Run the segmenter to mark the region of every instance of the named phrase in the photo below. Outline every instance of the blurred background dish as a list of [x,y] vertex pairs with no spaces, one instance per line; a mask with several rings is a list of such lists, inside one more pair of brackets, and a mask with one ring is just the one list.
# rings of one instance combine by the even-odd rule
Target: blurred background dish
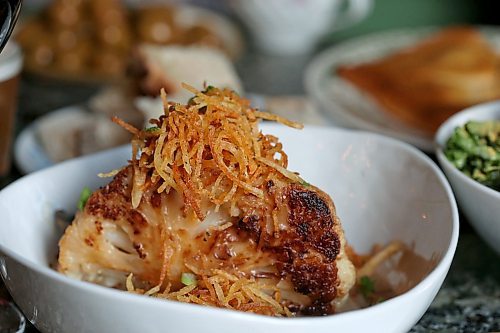
[[17,136],[14,145],[14,159],[16,166],[22,174],[28,174],[45,168],[53,165],[54,163],[47,154],[36,133],[36,122],[24,128],[22,132]]
[[159,4],[152,4],[130,7],[118,0],[55,0],[33,16],[24,18],[17,29],[16,38],[26,54],[26,63],[25,68],[27,72],[58,79],[96,82],[103,81],[116,81],[124,77],[130,55],[137,45],[144,43],[159,45],[197,45],[219,49],[232,59],[238,58],[243,51],[244,43],[239,29],[228,19],[223,16],[204,8],[182,4],[177,5]]
[[[500,192],[494,189],[482,184],[468,176],[454,166],[446,156],[444,151],[448,140],[457,127],[462,126],[470,121],[484,122],[485,121],[495,121],[500,125],[500,101],[487,103],[478,105],[464,110],[454,115],[441,125],[435,137],[436,147],[435,151],[437,158],[447,177],[455,193],[459,206],[474,228],[485,241],[500,255]],[[496,167],[497,183],[500,183],[498,178],[500,155],[500,129],[497,128],[495,133],[491,133],[491,139],[496,142],[496,152],[491,152],[496,163]]]
[[131,134],[113,122],[111,117],[117,117],[136,128],[150,127],[149,119],[157,118],[163,114],[163,102],[159,95],[163,88],[171,101],[186,103],[192,94],[181,85],[187,82],[196,89],[203,90],[210,85],[233,89],[240,94],[244,93],[240,80],[227,56],[219,50],[195,45],[189,46],[142,44],[137,47],[123,82],[104,86],[84,103],[65,107],[50,112],[36,120],[20,134],[16,141],[14,154],[18,166],[23,173],[29,173],[66,160],[124,144],[130,142]]
[[375,101],[385,113],[402,123],[431,135],[435,132],[441,123],[455,113],[472,105],[500,98],[500,72],[498,68],[500,63],[498,52],[483,36],[479,30],[470,26],[453,26],[440,29],[412,45],[373,61],[359,64],[347,64],[337,67],[335,73],[355,87],[367,97]]
[[75,105],[56,110],[36,120],[19,135],[14,146],[14,156],[17,166],[25,173],[30,173],[63,161],[121,145],[130,142],[130,134],[113,123],[107,115],[98,111],[92,112],[84,106]]
[[291,0],[287,1],[277,0],[234,0],[229,3],[248,28],[258,48],[263,52],[280,55],[291,55],[311,52],[321,37],[327,32],[345,29],[363,20],[370,14],[373,0]]
[[[46,168],[63,161],[124,144],[129,143],[131,135],[120,127],[109,120],[109,113],[120,113],[122,118],[138,127],[147,126],[147,115],[154,115],[158,113],[158,103],[156,99],[143,97],[133,100],[124,96],[121,90],[112,87],[105,89],[98,94],[86,105],[73,105],[54,110],[38,118],[18,134],[14,146],[14,159],[17,167],[22,174],[28,174]],[[295,96],[284,96],[272,97],[256,94],[249,94],[248,97],[253,105],[307,125],[324,125],[327,121],[306,98]]]
[[[429,152],[433,151],[433,135],[423,128],[412,126],[385,110],[373,97],[338,74],[338,69],[347,66],[354,66],[380,60],[393,53],[411,47],[440,30],[438,27],[426,27],[422,28],[402,29],[371,34],[340,43],[328,49],[316,57],[307,68],[305,75],[305,88],[309,95],[322,111],[329,115],[337,123],[343,126],[373,131],[403,140]],[[496,52],[500,51],[500,28],[490,26],[477,28]],[[394,74],[401,76],[402,80],[413,82],[407,71],[400,71]],[[436,70],[434,75],[438,80],[441,73]]]
[[216,49],[193,46],[184,47],[144,44],[138,47],[134,63],[129,72],[137,99],[136,105],[143,113],[145,122],[152,118],[158,118],[162,113],[162,101],[160,97],[160,90],[164,89],[168,96],[169,100],[180,103],[187,103],[193,94],[183,87],[183,84],[187,84],[199,90],[203,90],[208,86],[214,86],[224,88],[230,88],[240,94],[244,93],[241,81],[235,70],[233,65],[225,55]]

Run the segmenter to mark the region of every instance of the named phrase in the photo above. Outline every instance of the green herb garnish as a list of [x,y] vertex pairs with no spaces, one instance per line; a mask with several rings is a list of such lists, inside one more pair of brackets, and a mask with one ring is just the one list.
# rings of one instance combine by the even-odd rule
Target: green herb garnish
[[92,193],[92,192],[88,187],[84,187],[81,192],[77,206],[79,210],[83,210],[88,200]]
[[359,288],[364,298],[368,300],[372,298],[374,294],[375,290],[375,281],[371,278],[367,276],[362,276],[359,281]]
[[188,286],[190,285],[197,284],[197,282],[196,275],[192,273],[182,273],[181,277],[181,281],[184,285]]
[[151,126],[153,127],[146,128],[145,131],[148,132],[154,132],[160,130],[160,128],[156,126]]
[[470,121],[461,127],[457,127],[446,143],[444,154],[452,164],[468,176],[477,181],[500,192],[500,121],[486,121],[484,122]]
[[311,184],[306,181],[302,179],[300,182],[300,184],[307,187],[307,186],[311,186]]

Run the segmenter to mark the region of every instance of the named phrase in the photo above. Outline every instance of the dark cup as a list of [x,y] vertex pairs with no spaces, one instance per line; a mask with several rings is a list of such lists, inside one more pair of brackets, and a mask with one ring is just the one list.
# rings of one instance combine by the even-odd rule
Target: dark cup
[[22,67],[22,53],[20,47],[11,40],[0,54],[0,177],[4,176],[9,172],[11,163],[11,143],[13,136],[15,120],[15,115],[18,101],[17,96],[19,82],[19,78]]

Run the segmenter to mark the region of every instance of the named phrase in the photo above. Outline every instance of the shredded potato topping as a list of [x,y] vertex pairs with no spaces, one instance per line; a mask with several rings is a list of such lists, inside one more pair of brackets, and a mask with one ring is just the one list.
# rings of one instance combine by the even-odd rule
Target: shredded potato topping
[[[274,235],[279,233],[278,214],[274,203],[266,197],[266,187],[269,182],[288,180],[295,183],[307,184],[297,174],[287,170],[288,159],[277,137],[263,134],[257,127],[260,120],[272,120],[294,128],[302,128],[301,124],[295,123],[275,115],[251,108],[249,101],[239,96],[231,90],[208,87],[203,91],[199,91],[188,85],[183,86],[195,95],[186,105],[169,102],[164,91],[160,92],[165,113],[158,119],[149,120],[153,127],[140,130],[115,117],[114,121],[133,134],[131,167],[133,171],[131,196],[132,208],[138,208],[146,193],[168,193],[173,190],[182,195],[185,213],[191,213],[193,218],[203,222],[210,207],[215,207],[216,212],[223,204],[228,208],[231,216],[238,216],[240,199],[251,197],[252,203],[266,208],[267,219],[273,222],[273,230],[262,231]],[[125,287],[129,292],[166,299],[275,316],[293,316],[297,313],[291,311],[296,305],[307,304],[311,299],[296,291],[290,283],[275,277],[258,278],[236,271],[229,272],[224,270],[195,267],[185,262],[185,278],[181,278],[182,286],[172,287],[172,281],[165,280],[168,268],[169,254],[168,242],[164,242],[163,263],[158,284],[152,288],[131,273],[126,280]],[[403,249],[402,242],[393,242],[386,247],[367,256],[359,256],[350,248],[348,254],[356,265],[359,286],[364,278],[371,276],[380,264]],[[229,221],[212,228],[219,232],[231,227],[233,223]],[[101,176],[113,176],[116,171]],[[201,254],[202,259],[209,260]]]
[[[302,128],[301,124],[295,123],[278,116],[251,108],[249,101],[239,96],[231,90],[208,87],[201,92],[188,85],[183,86],[195,95],[186,105],[168,102],[163,90],[161,94],[164,106],[164,114],[158,119],[149,120],[153,127],[142,130],[137,129],[118,118],[112,119],[135,136],[132,141],[132,158],[133,176],[131,197],[133,208],[137,208],[147,191],[168,192],[173,189],[182,195],[186,211],[191,211],[198,220],[203,221],[206,215],[205,207],[210,203],[217,208],[228,203],[234,216],[238,214],[237,201],[243,195],[252,195],[266,206],[264,191],[267,181],[285,177],[295,182],[304,182],[297,174],[287,170],[288,160],[277,137],[259,132],[258,124],[261,119],[272,120],[294,128]],[[293,316],[281,297],[275,282],[244,276],[237,276],[221,270],[199,272],[193,269],[197,282],[186,286],[179,290],[171,290],[170,284],[164,286],[162,277],[158,286],[148,290],[136,288],[131,273],[126,282],[127,291],[151,296],[192,303],[221,307],[274,316]],[[229,222],[218,227],[221,231],[231,226]]]
[[346,300],[350,292],[359,299],[359,293],[352,288],[355,284],[367,302],[379,302],[372,278],[380,265],[405,249],[403,243],[394,242],[365,256],[359,255],[346,245],[335,208],[328,195],[301,179],[298,174],[287,170],[288,159],[277,137],[261,133],[258,126],[260,120],[272,120],[294,128],[303,128],[300,124],[251,108],[249,101],[230,90],[207,87],[202,92],[184,84],[194,95],[186,105],[169,102],[164,91],[161,92],[164,113],[157,119],[150,120],[152,128],[138,129],[118,118],[112,120],[133,134],[131,162],[123,169],[100,174],[100,177],[116,177],[107,186],[93,193],[87,188],[82,191],[80,210],[60,241],[59,270],[69,275],[74,272],[83,279],[147,296],[281,317],[334,313]]
[[280,293],[275,284],[267,284],[262,281],[257,281],[253,278],[240,278],[221,270],[213,270],[211,275],[201,275],[198,282],[188,285],[177,291],[171,291],[169,285],[165,290],[161,292],[159,287],[155,287],[147,291],[139,288],[135,288],[132,274],[128,275],[126,286],[129,292],[148,295],[160,298],[203,305],[207,305],[260,314],[276,316],[285,316],[289,317],[293,316],[292,312],[282,304],[281,300]]
[[183,195],[185,205],[193,211],[199,220],[206,218],[201,199],[206,198],[217,206],[231,202],[232,208],[240,195],[251,194],[263,200],[265,182],[275,177],[286,177],[295,182],[303,182],[297,174],[286,170],[288,160],[277,137],[262,134],[257,127],[260,119],[273,120],[295,128],[302,128],[302,125],[269,113],[258,111],[250,107],[249,101],[239,96],[231,90],[208,87],[205,91],[201,92],[188,85],[183,86],[195,95],[187,105],[168,102],[163,91],[164,113],[159,119],[150,120],[154,127],[143,130],[138,130],[118,119],[113,119],[136,136],[132,141],[133,149],[132,163],[134,171],[134,179],[132,191],[132,206],[137,208],[146,189],[154,186],[159,194],[174,189]]

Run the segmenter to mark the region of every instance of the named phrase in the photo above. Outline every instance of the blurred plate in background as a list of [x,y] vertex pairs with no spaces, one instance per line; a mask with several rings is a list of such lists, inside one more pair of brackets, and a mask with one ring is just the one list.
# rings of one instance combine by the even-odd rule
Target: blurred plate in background
[[[70,106],[49,113],[46,115],[39,118],[31,124],[23,129],[21,133],[17,137],[14,146],[14,160],[21,173],[26,174],[51,166],[55,163],[48,154],[42,144],[38,133],[40,124],[41,122],[61,117],[82,115],[86,112],[83,107],[77,106]],[[58,140],[64,140],[64,138],[57,137]]]
[[[96,111],[95,103],[90,102],[87,106],[81,105],[72,105],[52,111],[38,118],[28,126],[23,129],[16,139],[14,146],[14,158],[19,171],[23,174],[28,174],[48,167],[65,160],[85,155],[124,144],[130,141],[129,134],[118,125],[110,122],[109,115]],[[322,126],[331,124],[313,105],[306,97],[297,95],[285,96],[269,96],[249,93],[247,95],[253,107],[273,113],[294,121],[302,123],[307,126],[311,125]],[[117,109],[124,110],[125,106],[118,104],[113,104],[114,100],[107,100],[106,106],[110,112]],[[98,139],[96,140],[89,140],[88,136]]]
[[[25,72],[55,79],[93,83],[116,81],[123,79],[130,55],[139,43],[149,43],[163,45],[172,45],[212,47],[222,50],[230,59],[234,60],[241,56],[245,44],[240,30],[229,18],[204,8],[186,5],[167,6],[159,4],[133,7],[122,5],[118,2],[112,7],[98,1],[72,2],[66,2],[55,0],[39,13],[30,17],[26,17],[21,21],[15,34],[26,55]],[[73,11],[75,15],[74,21],[68,22]],[[89,6],[82,9],[74,6]]]
[[[426,27],[424,28],[404,29],[370,34],[340,43],[326,50],[314,58],[306,70],[304,83],[306,91],[320,110],[330,116],[337,124],[348,127],[372,131],[393,137],[410,143],[427,152],[433,152],[433,137],[423,131],[408,126],[393,117],[390,113],[386,112],[370,97],[336,74],[337,68],[342,65],[363,63],[376,60],[396,51],[413,45],[419,41],[437,31],[437,27]],[[496,50],[500,50],[500,28],[492,27],[478,27],[486,39]]]

